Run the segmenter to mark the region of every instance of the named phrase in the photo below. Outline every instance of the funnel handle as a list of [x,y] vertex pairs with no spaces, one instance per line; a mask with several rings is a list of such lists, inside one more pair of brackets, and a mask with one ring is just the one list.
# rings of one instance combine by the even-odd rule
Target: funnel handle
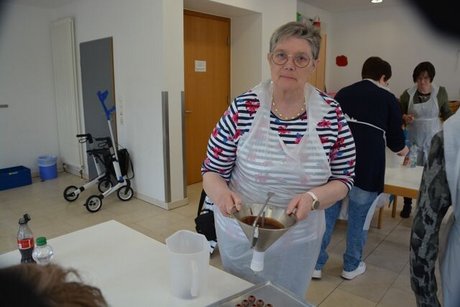
[[198,296],[199,286],[199,274],[198,265],[196,261],[197,260],[192,260],[191,263],[192,276],[191,279],[191,287],[190,292],[192,297],[196,297]]

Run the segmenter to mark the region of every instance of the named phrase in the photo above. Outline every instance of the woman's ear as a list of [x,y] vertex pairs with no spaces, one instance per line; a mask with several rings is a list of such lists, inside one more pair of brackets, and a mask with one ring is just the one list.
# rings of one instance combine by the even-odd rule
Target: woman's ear
[[312,72],[314,72],[318,66],[320,62],[320,59],[315,59],[317,60],[313,60],[312,63]]

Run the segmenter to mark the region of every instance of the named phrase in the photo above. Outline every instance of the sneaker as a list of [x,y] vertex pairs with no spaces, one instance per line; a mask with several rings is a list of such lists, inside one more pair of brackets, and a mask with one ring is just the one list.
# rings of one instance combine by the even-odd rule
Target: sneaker
[[314,279],[321,279],[322,277],[322,271],[320,270],[316,270],[316,268],[313,272],[312,277]]
[[342,275],[341,273],[342,278],[349,280],[351,280],[358,276],[362,274],[366,271],[366,266],[364,262],[362,261],[361,261],[358,267],[354,270],[349,272],[347,271],[342,271]]
[[412,205],[410,204],[404,204],[402,211],[400,213],[400,217],[403,218],[409,218],[411,213]]

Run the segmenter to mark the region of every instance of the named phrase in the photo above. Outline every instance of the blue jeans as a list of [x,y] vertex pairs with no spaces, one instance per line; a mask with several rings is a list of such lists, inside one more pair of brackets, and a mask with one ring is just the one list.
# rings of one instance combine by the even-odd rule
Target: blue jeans
[[[354,186],[348,194],[349,199],[346,250],[343,256],[344,263],[343,268],[346,271],[352,271],[356,269],[361,261],[363,249],[367,238],[367,230],[362,230],[369,210],[373,202],[379,194],[376,192],[369,192]],[[327,261],[329,257],[326,249],[330,242],[332,233],[341,210],[342,201],[339,201],[325,210],[326,224],[326,230],[323,237],[320,253],[315,268],[317,270],[321,270]]]

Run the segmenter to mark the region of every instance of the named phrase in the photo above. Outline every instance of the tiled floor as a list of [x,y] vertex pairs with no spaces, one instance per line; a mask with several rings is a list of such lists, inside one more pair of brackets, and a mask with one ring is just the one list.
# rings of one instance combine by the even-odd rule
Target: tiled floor
[[[69,203],[62,196],[64,189],[69,185],[81,186],[84,182],[78,177],[61,172],[57,179],[41,182],[38,178],[34,178],[34,183],[28,186],[7,190],[0,192],[0,254],[16,249],[16,234],[18,227],[18,220],[26,211],[31,217],[30,226],[35,236],[55,237],[108,220],[114,219],[161,242],[178,229],[194,230],[194,218],[201,190],[201,183],[188,186],[189,205],[168,211],[134,198],[127,202],[119,201],[115,193],[104,200],[101,210],[95,213],[88,212],[83,205],[87,197],[93,194],[98,194],[97,190],[84,191],[75,202]],[[339,222],[330,245],[330,259],[323,272],[323,280],[312,282],[307,294],[307,300],[321,307],[399,306],[406,307],[415,306],[415,301],[410,288],[408,258],[411,219],[390,218],[390,209],[385,208],[382,230],[375,228],[377,213],[370,229],[368,242],[365,248],[365,261],[368,269],[365,274],[351,281],[343,280],[340,276],[342,269],[342,254],[344,249],[346,222]],[[211,256],[211,265],[221,267],[218,251]]]

